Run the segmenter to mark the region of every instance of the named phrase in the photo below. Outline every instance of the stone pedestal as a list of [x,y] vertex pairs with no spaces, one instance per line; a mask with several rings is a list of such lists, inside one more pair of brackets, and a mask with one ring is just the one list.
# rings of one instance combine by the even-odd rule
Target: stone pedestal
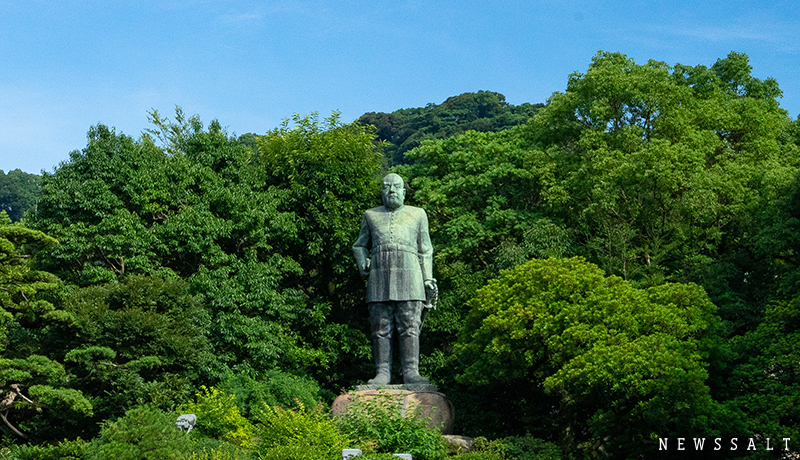
[[398,405],[401,415],[405,417],[417,414],[422,418],[431,418],[428,427],[439,429],[442,434],[450,434],[453,428],[454,416],[453,406],[444,394],[437,392],[435,385],[358,385],[355,390],[339,396],[335,399],[331,407],[331,412],[334,417],[347,413],[351,405],[358,400],[368,400],[388,395],[398,401]]

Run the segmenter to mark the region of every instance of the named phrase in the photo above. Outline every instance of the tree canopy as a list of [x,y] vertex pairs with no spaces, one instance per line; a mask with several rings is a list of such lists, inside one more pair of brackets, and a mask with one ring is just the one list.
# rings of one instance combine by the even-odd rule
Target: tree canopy
[[30,433],[23,425],[36,426],[37,412],[47,411],[45,417],[51,420],[59,418],[65,423],[91,415],[93,406],[80,390],[69,388],[68,375],[62,362],[47,356],[50,351],[41,341],[43,331],[72,321],[69,313],[54,306],[45,294],[57,288],[59,280],[51,274],[31,268],[30,256],[32,252],[57,244],[54,239],[38,231],[13,223],[4,210],[0,212],[0,418],[6,427],[23,439],[40,439],[41,433]]
[[17,169],[8,172],[7,174],[0,170],[0,209],[6,212],[12,221],[16,222],[22,219],[26,211],[35,211],[38,198],[41,192],[39,183],[40,177],[34,174],[29,174]]
[[466,365],[462,380],[481,385],[493,380],[526,387],[538,411],[548,412],[557,419],[563,442],[570,450],[599,451],[617,456],[621,453],[628,456],[655,450],[656,436],[666,437],[693,432],[711,432],[707,419],[713,418],[716,407],[706,383],[708,358],[718,346],[720,327],[714,307],[701,287],[695,285],[664,284],[641,291],[617,276],[605,277],[602,270],[580,258],[564,259],[532,259],[504,273],[478,290],[455,350]]
[[487,91],[479,91],[475,93],[466,93],[448,98],[441,104],[430,103],[426,107],[402,109],[390,113],[378,112],[369,112],[359,118],[359,122],[375,126],[378,140],[385,143],[385,156],[389,166],[408,163],[405,153],[420,145],[424,139],[441,139],[458,135],[470,130],[485,132],[501,131],[512,126],[523,124],[544,105],[526,103],[516,106],[507,103],[503,94]]

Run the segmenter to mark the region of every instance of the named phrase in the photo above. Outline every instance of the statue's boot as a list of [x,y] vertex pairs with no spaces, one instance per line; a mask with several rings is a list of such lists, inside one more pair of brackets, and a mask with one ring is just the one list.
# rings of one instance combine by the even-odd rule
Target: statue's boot
[[419,336],[400,337],[401,351],[401,360],[404,384],[428,384],[429,380],[419,374]]
[[373,352],[375,360],[377,372],[376,375],[373,379],[368,380],[368,384],[379,384],[386,385],[390,383],[391,379],[391,362],[392,358],[391,347],[391,339],[374,338],[373,341]]

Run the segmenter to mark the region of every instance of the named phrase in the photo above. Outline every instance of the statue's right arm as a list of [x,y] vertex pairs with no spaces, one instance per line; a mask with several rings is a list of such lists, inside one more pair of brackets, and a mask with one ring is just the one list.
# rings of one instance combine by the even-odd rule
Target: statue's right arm
[[360,273],[364,277],[368,276],[370,267],[369,250],[371,246],[371,234],[369,224],[365,215],[362,219],[361,229],[358,237],[353,247],[354,256]]

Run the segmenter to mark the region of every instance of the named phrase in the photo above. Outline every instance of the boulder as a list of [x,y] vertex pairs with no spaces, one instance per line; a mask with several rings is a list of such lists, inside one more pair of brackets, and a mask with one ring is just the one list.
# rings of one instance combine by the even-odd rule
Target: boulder
[[454,410],[452,404],[443,394],[436,391],[414,391],[402,389],[372,389],[353,391],[340,395],[334,401],[331,407],[331,412],[334,417],[342,415],[348,412],[355,401],[360,400],[369,400],[380,397],[390,397],[398,401],[398,409],[402,417],[407,417],[415,415],[424,419],[431,418],[427,427],[439,429],[442,434],[448,434],[452,431],[454,419]]
[[451,451],[455,453],[467,453],[471,451],[473,443],[473,438],[464,436],[456,435],[443,435],[444,439],[451,445]]

